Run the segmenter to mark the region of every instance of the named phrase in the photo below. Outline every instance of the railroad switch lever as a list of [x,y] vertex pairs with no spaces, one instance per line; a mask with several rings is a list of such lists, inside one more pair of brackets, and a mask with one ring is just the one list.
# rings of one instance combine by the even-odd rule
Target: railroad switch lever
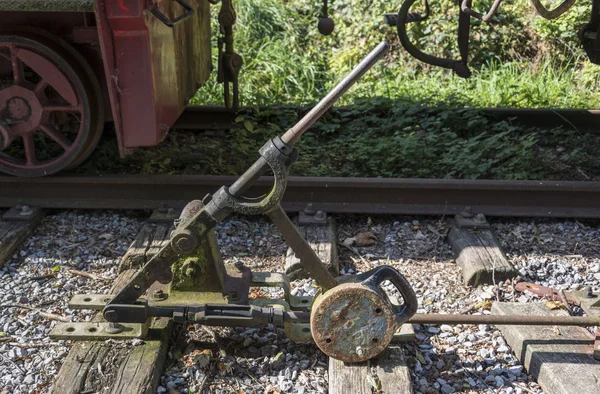
[[[147,323],[151,317],[172,317],[175,322],[223,326],[259,327],[269,324],[283,325],[289,335],[299,337],[298,332],[308,333],[325,353],[345,361],[363,361],[375,356],[383,351],[400,325],[406,322],[417,311],[417,299],[408,281],[393,267],[381,266],[360,275],[338,278],[333,276],[303,237],[280,205],[287,185],[289,169],[299,155],[294,145],[313,123],[323,115],[344,92],[348,89],[387,52],[389,45],[383,41],[366,57],[323,99],[295,125],[281,136],[270,140],[259,150],[260,158],[230,187],[224,186],[212,195],[189,203],[183,210],[169,243],[150,259],[104,307],[103,316],[109,323]],[[248,305],[249,288],[260,279],[241,264],[227,267],[222,262],[213,230],[218,222],[225,220],[232,212],[247,215],[267,215],[280,231],[283,237],[299,259],[304,269],[316,282],[323,293],[317,298],[311,311],[311,300],[293,300],[289,290],[289,279],[277,280],[275,284],[283,288],[287,298],[282,310],[272,306],[279,303],[274,301],[266,305]],[[269,194],[256,198],[245,197],[244,193],[269,169],[273,174],[273,185]],[[168,297],[153,297],[149,302],[140,297],[157,282],[168,285]],[[381,287],[384,281],[389,281],[401,296],[403,303],[398,305],[391,302]],[[220,17],[222,27],[230,24],[235,15],[221,12]],[[222,0],[224,9],[231,4],[231,0]],[[346,321],[346,316],[352,316],[354,320]],[[367,335],[363,332],[367,329],[371,332]],[[267,276],[262,283],[270,281]]]

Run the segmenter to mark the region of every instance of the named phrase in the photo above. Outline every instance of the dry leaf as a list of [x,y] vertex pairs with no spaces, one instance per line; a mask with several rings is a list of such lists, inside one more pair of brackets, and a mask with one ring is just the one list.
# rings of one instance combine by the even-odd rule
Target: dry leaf
[[370,232],[363,232],[365,233],[360,233],[356,234],[355,238],[355,242],[356,246],[363,247],[371,246],[376,244],[378,240],[374,234]]
[[555,310],[563,308],[563,305],[561,301],[548,301],[543,304],[550,310]]
[[477,310],[478,309],[484,309],[488,310],[491,309],[492,305],[492,302],[489,300],[485,300],[475,305],[473,309]]

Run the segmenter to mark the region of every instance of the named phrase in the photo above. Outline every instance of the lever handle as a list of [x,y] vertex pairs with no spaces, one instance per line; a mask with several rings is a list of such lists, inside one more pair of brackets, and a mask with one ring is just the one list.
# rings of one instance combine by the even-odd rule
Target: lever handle
[[172,20],[159,10],[156,4],[151,5],[150,11],[157,19],[167,26],[171,28],[189,18],[193,16],[194,12],[193,8],[183,0],[173,0],[182,6],[186,10],[183,14],[176,18]]
[[406,278],[397,270],[390,266],[380,266],[366,273],[360,275],[356,278],[362,280],[361,284],[370,288],[378,292],[382,292],[381,285],[386,280],[390,281],[402,296],[403,300],[402,304],[398,306],[394,305],[395,309],[395,318],[398,325],[406,323],[416,312],[418,308],[418,301],[415,293],[412,287]]

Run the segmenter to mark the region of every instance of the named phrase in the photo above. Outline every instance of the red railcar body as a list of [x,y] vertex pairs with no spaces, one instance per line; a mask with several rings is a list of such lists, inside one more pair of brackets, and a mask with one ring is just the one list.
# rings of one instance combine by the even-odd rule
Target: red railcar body
[[[3,89],[11,104],[0,103],[0,170],[19,176],[36,176],[45,175],[79,164],[91,153],[99,135],[95,123],[113,120],[121,155],[127,155],[133,148],[157,145],[164,138],[197,90],[208,78],[211,72],[210,5],[206,0],[26,0],[20,1],[0,0],[0,82],[0,97]],[[69,91],[79,98],[71,113],[51,112],[60,105],[66,105],[67,97],[56,93],[62,91],[57,84],[49,83],[50,88],[42,94],[34,86],[43,83],[47,86],[53,74],[62,74],[63,91]],[[34,149],[29,157],[27,147],[50,135],[50,142],[59,141],[66,152],[57,152],[57,158],[40,158],[40,152]],[[11,156],[9,143],[22,140],[22,157]],[[31,63],[31,52],[49,61],[45,69]],[[26,116],[43,119],[25,131],[24,125]],[[24,88],[36,93],[36,98],[29,98],[20,93]],[[81,82],[69,72],[73,70],[85,75]],[[42,107],[42,116],[29,112]],[[80,122],[74,127],[69,119],[74,117]],[[71,123],[70,128],[60,128],[66,123]],[[17,79],[23,69],[24,79]],[[81,136],[72,133],[75,128]]]

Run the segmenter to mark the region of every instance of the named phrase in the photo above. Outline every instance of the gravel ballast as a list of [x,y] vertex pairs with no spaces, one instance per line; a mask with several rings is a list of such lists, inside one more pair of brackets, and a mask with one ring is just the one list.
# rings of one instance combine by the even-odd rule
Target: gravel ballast
[[[84,292],[108,292],[120,259],[141,227],[146,216],[135,213],[63,211],[48,216],[0,272],[0,393],[46,393],[69,348],[68,341],[49,341],[48,334],[56,322],[40,316],[40,312],[56,315],[72,321],[88,321],[95,312],[68,310],[67,301],[74,294]],[[157,393],[327,393],[327,358],[314,344],[297,344],[288,340],[282,330],[272,326],[261,329],[207,328],[193,326],[188,330],[176,329],[170,347],[166,370],[161,379]],[[351,244],[340,247],[340,266],[343,273],[363,272],[382,264],[395,266],[409,279],[418,295],[420,312],[465,313],[488,313],[492,301],[539,302],[539,298],[529,293],[515,293],[511,282],[473,288],[465,287],[449,246],[444,242],[449,226],[439,218],[349,216],[337,218],[339,243],[362,232],[372,232],[376,240],[374,245],[366,247]],[[417,341],[403,346],[411,374],[415,393],[543,393],[540,387],[527,375],[497,328],[487,325],[427,326],[416,326]],[[596,222],[502,219],[491,222],[501,246],[523,279],[558,288],[573,289],[588,286],[600,292],[600,231]],[[218,226],[217,236],[225,262],[241,261],[256,271],[282,271],[287,246],[275,227],[264,219],[236,217]],[[293,283],[294,294],[311,295],[317,291],[311,280]],[[281,291],[257,293],[253,296],[281,297]],[[71,271],[77,270],[97,275],[97,281]]]

